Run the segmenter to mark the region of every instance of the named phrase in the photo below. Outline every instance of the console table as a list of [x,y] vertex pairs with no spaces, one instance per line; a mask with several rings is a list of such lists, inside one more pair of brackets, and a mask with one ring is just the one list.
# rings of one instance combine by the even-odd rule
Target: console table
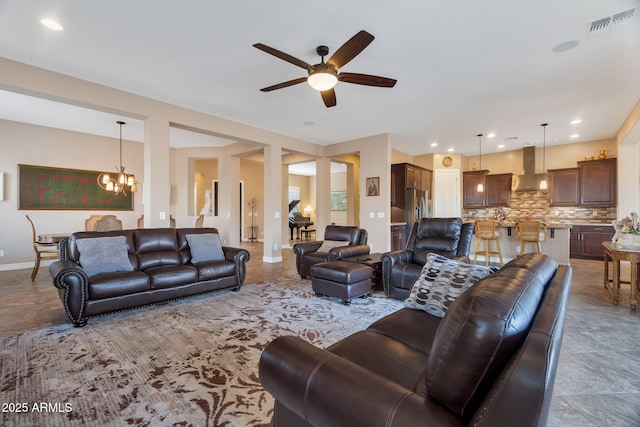
[[[638,286],[638,264],[640,261],[640,248],[634,249],[620,247],[614,243],[610,242],[603,242],[604,260],[604,286],[611,296],[613,304],[617,304],[620,299],[619,291],[621,283],[630,283],[630,294],[629,303],[632,310],[636,309],[638,302],[637,298]],[[630,282],[623,282],[620,278],[620,261],[626,261],[630,262],[631,272]],[[609,280],[609,261],[612,261],[613,271],[613,275],[612,280]]]

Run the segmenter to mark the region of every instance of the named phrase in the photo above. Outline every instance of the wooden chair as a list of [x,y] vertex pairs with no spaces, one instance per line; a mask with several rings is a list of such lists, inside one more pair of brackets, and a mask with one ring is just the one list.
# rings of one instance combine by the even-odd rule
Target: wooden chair
[[516,234],[516,239],[521,241],[519,256],[523,255],[525,252],[526,243],[534,243],[538,253],[542,253],[540,242],[546,240],[546,225],[539,221],[526,220],[516,222],[515,228]]
[[35,228],[33,222],[28,215],[25,215],[31,226],[32,232],[32,239],[33,247],[35,255],[35,260],[34,267],[31,274],[31,279],[33,283],[36,277],[39,270],[40,264],[41,259],[51,259],[51,260],[59,258],[59,252],[58,248],[57,243],[40,242],[37,240],[37,236]]
[[202,214],[198,216],[195,223],[195,228],[203,228],[204,216]]
[[137,219],[137,228],[139,229],[144,228],[144,214]]
[[[501,225],[498,221],[482,219],[484,220],[475,220],[475,233],[477,241],[474,257],[474,263],[476,263],[478,254],[485,256],[485,265],[489,265],[490,261],[491,255],[497,255],[499,258],[501,267],[504,264],[501,252],[500,242],[499,241],[502,235],[502,229]],[[496,250],[491,251],[491,242],[495,242]],[[481,247],[484,242],[484,251]]]
[[92,214],[86,219],[85,220],[85,231],[95,231],[95,227],[97,222],[102,216],[101,214]]
[[103,231],[122,230],[122,221],[118,219],[115,215],[103,215],[96,223],[95,227],[95,231]]

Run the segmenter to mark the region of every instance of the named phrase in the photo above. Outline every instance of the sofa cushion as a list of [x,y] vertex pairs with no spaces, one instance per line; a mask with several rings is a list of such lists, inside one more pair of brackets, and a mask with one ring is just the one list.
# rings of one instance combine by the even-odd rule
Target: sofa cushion
[[199,281],[214,280],[223,277],[236,276],[236,266],[234,262],[228,261],[209,261],[200,263],[193,266],[197,269]]
[[317,252],[321,252],[325,253],[330,251],[332,249],[338,247],[348,246],[350,242],[348,241],[340,241],[328,240],[324,240],[321,245],[318,249]]
[[532,254],[525,259],[516,259],[508,263],[499,271],[482,279],[458,297],[443,318],[435,335],[427,367],[426,384],[428,395],[457,414],[466,418],[472,415],[514,353],[523,343],[528,333],[546,287],[555,273],[557,264],[552,258],[541,254]]
[[94,300],[104,299],[148,291],[150,288],[150,280],[148,275],[140,271],[132,271],[130,272],[117,272],[100,274],[91,280],[88,285],[89,299]]
[[126,238],[123,236],[116,236],[112,237],[84,238],[76,241],[80,256],[79,258],[80,264],[88,276],[92,277],[98,274],[125,271],[133,271],[134,268],[129,260],[126,244]]
[[495,271],[492,267],[464,263],[456,261],[434,253],[430,253],[419,277],[412,287],[408,298],[404,300],[404,305],[409,308],[423,310],[437,317],[443,317],[455,299],[469,287],[484,277]]
[[153,267],[143,271],[150,276],[150,289],[164,289],[192,283],[198,282],[198,272],[193,266],[173,265]]
[[220,261],[225,259],[225,257],[219,235],[214,233],[204,233],[202,234],[187,234],[185,237],[189,244],[191,255],[191,261],[193,264],[208,261]]

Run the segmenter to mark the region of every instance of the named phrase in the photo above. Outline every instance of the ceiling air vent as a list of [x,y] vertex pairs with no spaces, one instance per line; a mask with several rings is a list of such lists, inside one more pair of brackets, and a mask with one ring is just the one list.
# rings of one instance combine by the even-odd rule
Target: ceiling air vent
[[599,19],[587,24],[587,36],[591,37],[609,32],[619,28],[631,22],[634,16],[635,8],[633,8],[610,16]]

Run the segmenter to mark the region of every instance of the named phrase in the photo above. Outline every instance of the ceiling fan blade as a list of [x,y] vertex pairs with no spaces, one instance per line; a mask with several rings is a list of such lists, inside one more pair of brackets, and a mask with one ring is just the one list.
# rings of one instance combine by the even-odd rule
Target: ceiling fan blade
[[336,99],[335,91],[332,87],[331,89],[324,91],[320,91],[321,95],[326,107],[331,107],[335,106],[337,102]]
[[350,83],[370,86],[383,87],[394,87],[397,81],[397,80],[384,77],[377,76],[365,74],[355,73],[340,73],[338,76],[339,81]]
[[354,58],[361,52],[374,40],[374,36],[363,30],[362,30],[355,35],[341,46],[329,59],[326,63],[333,66],[338,69],[346,64]]
[[253,45],[253,46],[263,51],[279,58],[302,68],[308,70],[313,67],[309,64],[301,60],[283,52],[268,46],[261,43],[257,43]]
[[307,77],[304,77],[300,78],[284,82],[274,85],[260,89],[261,91],[266,92],[291,86],[294,85],[305,82],[307,81]]

